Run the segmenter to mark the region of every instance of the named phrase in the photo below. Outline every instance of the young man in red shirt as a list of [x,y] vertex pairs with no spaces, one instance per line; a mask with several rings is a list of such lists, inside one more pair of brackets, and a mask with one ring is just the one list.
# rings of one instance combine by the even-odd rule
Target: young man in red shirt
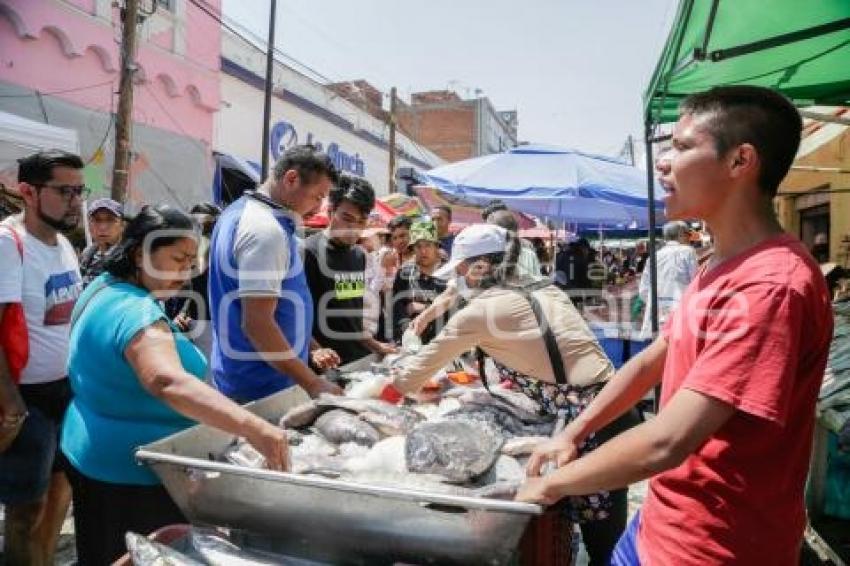
[[[672,150],[657,162],[668,219],[700,218],[708,222],[715,240],[715,254],[697,275],[654,343],[620,370],[594,401],[563,433],[535,452],[529,463],[529,479],[517,499],[550,503],[565,496],[614,489],[651,477],[647,500],[615,549],[612,564],[670,565],[769,564],[776,566],[797,564],[805,521],[803,494],[811,447],[815,404],[826,361],[833,324],[827,288],[816,263],[797,239],[785,233],[775,217],[771,202],[795,155],[800,141],[801,119],[793,105],[779,93],[758,87],[730,86],[691,96],[683,104],[672,136]],[[662,385],[661,408],[656,417],[616,437],[587,456],[573,460],[581,440],[628,410],[660,381]],[[560,468],[539,478],[542,464],[551,459]]]

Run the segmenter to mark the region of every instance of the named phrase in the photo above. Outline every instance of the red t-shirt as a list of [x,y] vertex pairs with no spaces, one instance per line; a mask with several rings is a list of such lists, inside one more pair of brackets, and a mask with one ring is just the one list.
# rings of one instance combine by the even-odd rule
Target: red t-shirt
[[662,408],[682,386],[733,406],[737,411],[702,447],[679,466],[653,477],[641,514],[638,548],[642,564],[672,566],[730,564],[797,565],[805,520],[803,494],[811,449],[815,404],[825,368],[833,322],[827,287],[816,263],[798,240],[786,234],[770,239],[696,277],[662,331],[668,343],[661,398]]

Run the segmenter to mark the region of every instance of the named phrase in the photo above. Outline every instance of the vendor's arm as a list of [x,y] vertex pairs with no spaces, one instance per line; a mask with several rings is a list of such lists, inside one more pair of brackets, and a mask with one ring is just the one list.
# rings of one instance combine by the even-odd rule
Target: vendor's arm
[[316,397],[323,392],[342,394],[342,389],[317,375],[305,364],[299,358],[276,323],[274,316],[278,298],[256,296],[242,298],[243,308],[243,317],[242,324],[243,330],[262,359],[283,374],[288,375],[312,397]]
[[484,309],[479,305],[472,303],[452,317],[442,332],[420,351],[417,355],[407,359],[404,367],[396,376],[393,383],[394,387],[402,393],[409,394],[418,392],[424,384],[442,368],[461,354],[478,345],[486,338],[486,323]]
[[425,331],[430,323],[442,316],[456,305],[459,298],[459,294],[456,285],[450,284],[430,305],[411,321],[410,327],[417,336],[421,336]]
[[665,407],[655,418],[625,432],[582,457],[542,478],[529,478],[517,496],[518,500],[551,504],[566,496],[593,493],[618,489],[680,465],[688,455],[694,452],[722,427],[735,412],[735,408],[721,401],[698,392],[683,388],[676,393]]
[[394,344],[382,342],[370,336],[361,340],[361,343],[370,351],[381,356],[397,353],[398,349]]
[[172,332],[163,320],[137,333],[123,353],[145,389],[178,412],[192,419],[232,434],[243,436],[265,457],[270,468],[284,470],[288,468],[288,452],[286,439],[282,430],[246,410],[184,370],[179,357]]

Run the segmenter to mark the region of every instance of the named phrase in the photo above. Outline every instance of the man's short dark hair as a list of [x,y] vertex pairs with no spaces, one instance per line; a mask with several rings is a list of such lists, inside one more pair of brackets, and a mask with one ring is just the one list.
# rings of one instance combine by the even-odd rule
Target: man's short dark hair
[[506,209],[500,209],[492,212],[488,217],[487,223],[499,226],[512,233],[517,233],[519,228],[517,220],[513,212]]
[[752,144],[759,154],[760,168],[758,181],[760,188],[771,196],[775,195],[779,185],[792,165],[800,143],[802,124],[801,116],[791,101],[780,93],[767,88],[741,85],[716,87],[687,97],[680,106],[680,115],[706,116],[705,126],[715,142],[715,148],[721,157],[730,150],[744,143]]
[[451,208],[447,205],[438,205],[434,207],[433,208],[434,211],[440,210],[445,211],[445,212],[449,221],[450,220],[452,219],[452,212]]
[[387,227],[390,232],[391,233],[399,228],[405,228],[409,230],[412,225],[412,221],[410,217],[404,215],[400,215],[391,219],[388,223]]
[[349,202],[352,204],[365,215],[370,214],[375,205],[375,194],[372,185],[366,180],[361,178],[348,175],[342,175],[337,183],[331,190],[329,194],[329,205],[331,209],[335,209],[343,202]]
[[53,169],[56,167],[67,167],[75,169],[81,169],[85,166],[81,158],[77,155],[67,152],[59,150],[50,150],[36,153],[18,160],[19,167],[18,172],[18,181],[32,185],[42,185],[53,179]]
[[482,211],[481,215],[483,220],[486,221],[490,215],[498,211],[504,210],[508,210],[508,207],[505,202],[500,199],[495,199],[490,201],[487,205]]
[[288,149],[276,162],[273,169],[273,176],[274,180],[280,180],[288,170],[297,170],[302,183],[309,184],[314,182],[321,176],[327,176],[335,186],[339,181],[339,173],[329,156],[312,145],[298,145]]

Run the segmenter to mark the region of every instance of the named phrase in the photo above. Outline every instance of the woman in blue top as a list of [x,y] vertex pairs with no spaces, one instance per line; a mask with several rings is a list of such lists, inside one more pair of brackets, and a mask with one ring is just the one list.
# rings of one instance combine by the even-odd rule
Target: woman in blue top
[[165,205],[143,207],[138,216],[127,225],[122,242],[106,257],[106,272],[92,282],[77,301],[73,314],[69,354],[69,376],[75,397],[66,413],[60,447],[70,463],[69,476],[73,489],[77,553],[81,566],[110,564],[124,553],[124,533],[129,530],[147,533],[165,525],[186,520],[152,472],[134,462],[134,448],[187,428],[198,421],[246,438],[266,458],[270,468],[281,470],[287,468],[287,446],[283,431],[240,407],[203,382],[207,364],[201,352],[169,321],[158,301],[174,296],[189,279],[197,251],[197,229],[189,215]]

